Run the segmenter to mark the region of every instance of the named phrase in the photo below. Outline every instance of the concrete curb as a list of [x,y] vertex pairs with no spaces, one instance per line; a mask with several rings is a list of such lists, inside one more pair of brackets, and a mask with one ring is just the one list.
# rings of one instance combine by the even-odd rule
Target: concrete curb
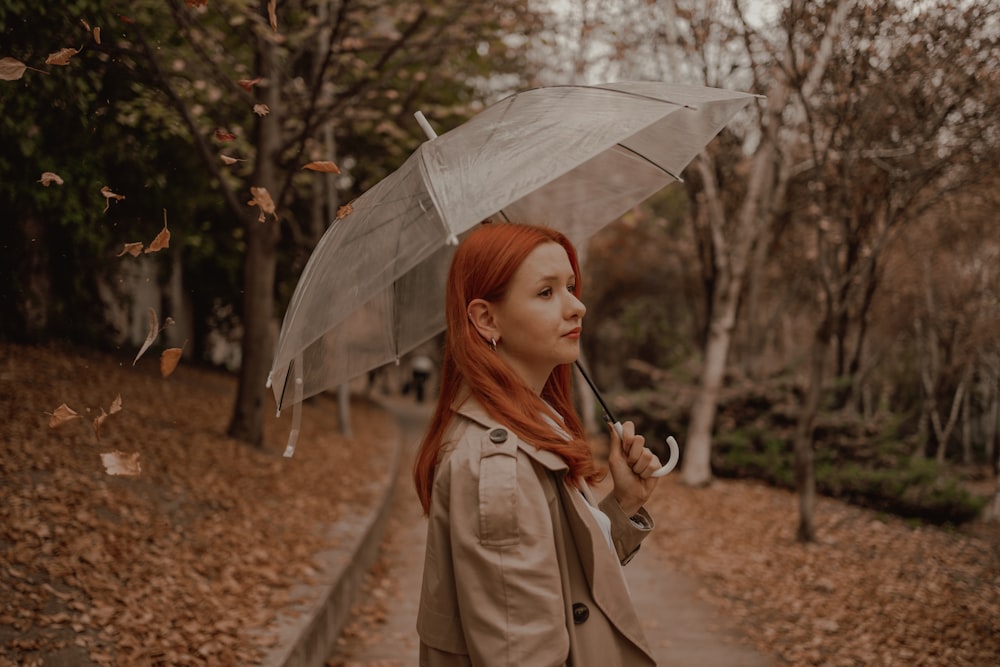
[[278,642],[266,654],[260,664],[266,667],[324,667],[356,601],[365,576],[376,560],[390,512],[401,459],[402,437],[401,431],[385,458],[390,463],[381,479],[375,480],[377,502],[366,512],[339,520],[330,529],[327,542],[335,546],[316,555],[320,570],[315,581],[298,587],[291,593],[292,598],[302,601],[281,614],[278,623]]

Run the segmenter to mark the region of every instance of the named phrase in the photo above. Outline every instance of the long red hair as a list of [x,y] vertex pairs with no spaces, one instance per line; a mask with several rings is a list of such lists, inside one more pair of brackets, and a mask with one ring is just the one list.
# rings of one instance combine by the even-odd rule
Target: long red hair
[[[572,403],[571,388],[572,367],[568,364],[559,365],[551,373],[539,397],[500,356],[491,351],[470,321],[467,310],[470,301],[479,298],[492,302],[502,301],[514,273],[528,255],[539,245],[550,242],[558,243],[565,249],[576,278],[576,295],[580,294],[582,283],[577,255],[570,241],[561,233],[551,228],[513,223],[487,223],[474,230],[459,246],[452,260],[446,287],[446,331],[441,373],[441,387],[435,411],[417,454],[413,472],[416,489],[425,513],[429,512],[434,474],[443,443],[442,439],[454,414],[453,406],[463,388],[479,401],[487,412],[532,445],[558,454],[569,466],[567,480],[574,485],[599,478],[602,474],[596,466],[580,419]],[[546,403],[558,413],[572,439],[564,440],[539,418],[550,411]]]

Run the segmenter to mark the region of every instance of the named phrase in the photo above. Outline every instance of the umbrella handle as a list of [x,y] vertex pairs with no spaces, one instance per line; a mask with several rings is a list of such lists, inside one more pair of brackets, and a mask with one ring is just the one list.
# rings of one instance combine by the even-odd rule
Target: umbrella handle
[[[670,450],[670,455],[666,464],[661,465],[661,467],[652,473],[651,477],[657,478],[665,476],[674,470],[679,460],[679,447],[674,436],[668,436],[665,441]],[[612,426],[620,439],[623,439],[623,429],[622,425],[619,421],[615,421]]]

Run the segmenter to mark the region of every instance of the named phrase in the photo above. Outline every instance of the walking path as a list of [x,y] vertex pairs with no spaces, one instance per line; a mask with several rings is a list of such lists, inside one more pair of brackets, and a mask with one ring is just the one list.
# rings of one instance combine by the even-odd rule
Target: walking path
[[[426,525],[414,493],[410,475],[412,458],[433,406],[393,397],[384,399],[383,404],[399,421],[402,439],[396,484],[392,501],[386,504],[386,528],[377,559],[362,584],[355,586],[360,592],[327,665],[331,667],[403,667],[417,664],[418,652],[415,622],[422,572]],[[646,634],[659,666],[671,667],[769,667],[775,663],[741,642],[741,637],[727,619],[697,597],[697,584],[670,566],[651,540],[647,540],[641,551],[626,568],[627,579],[640,618],[644,619]],[[323,664],[297,662],[288,664]]]

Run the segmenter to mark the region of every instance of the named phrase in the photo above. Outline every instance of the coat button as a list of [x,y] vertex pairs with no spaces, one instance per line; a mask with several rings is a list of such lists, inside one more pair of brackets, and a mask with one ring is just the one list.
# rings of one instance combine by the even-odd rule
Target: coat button
[[490,431],[489,436],[490,441],[495,444],[499,445],[505,442],[508,436],[507,430],[501,428],[497,428]]
[[572,610],[574,623],[578,625],[584,623],[589,617],[589,609],[584,603],[573,603]]

